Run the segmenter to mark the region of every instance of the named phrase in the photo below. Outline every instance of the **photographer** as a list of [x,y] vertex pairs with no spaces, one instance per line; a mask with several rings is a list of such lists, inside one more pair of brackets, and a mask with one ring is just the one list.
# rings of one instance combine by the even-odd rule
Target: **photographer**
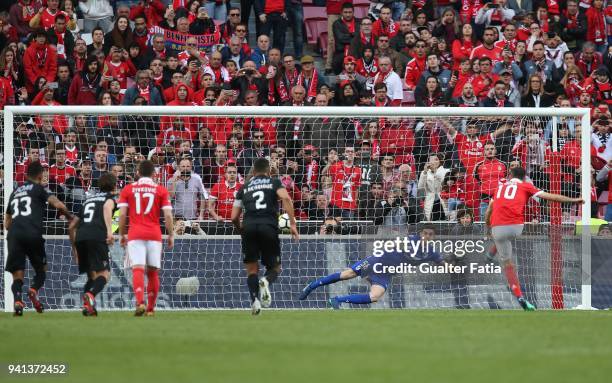
[[506,23],[511,22],[515,15],[515,11],[507,7],[506,1],[502,0],[483,0],[483,5],[476,14],[475,19],[475,23],[487,26],[499,26]]
[[339,220],[334,217],[328,216],[330,217],[325,218],[322,225],[320,227],[318,235],[327,235],[342,234],[342,228]]
[[[178,165],[178,170],[168,182],[168,191],[173,203],[173,208],[177,216],[181,216],[187,219],[204,219],[207,206],[208,192],[204,187],[201,179],[199,175],[192,173],[192,162],[191,158],[186,157],[181,159]],[[199,215],[198,212],[198,202],[199,204]]]
[[234,79],[232,79],[231,84],[232,89],[239,90],[238,101],[239,104],[244,105],[246,100],[245,99],[246,92],[254,87],[255,87],[258,94],[258,104],[262,105],[267,102],[268,90],[268,82],[257,69],[255,62],[251,60],[246,60]]
[[415,200],[408,197],[400,182],[396,182],[391,188],[387,194],[387,198],[383,200],[380,200],[376,206],[378,213],[382,208],[382,216],[377,215],[375,219],[375,225],[394,226],[398,226],[416,223],[421,220],[420,214],[418,213]]

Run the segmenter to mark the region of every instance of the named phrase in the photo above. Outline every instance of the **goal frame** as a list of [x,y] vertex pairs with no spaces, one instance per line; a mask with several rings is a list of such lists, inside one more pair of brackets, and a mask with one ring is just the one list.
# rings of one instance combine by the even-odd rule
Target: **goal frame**
[[[14,172],[14,156],[5,153],[13,153],[14,125],[14,117],[20,115],[33,115],[54,114],[75,115],[79,114],[98,115],[203,116],[238,117],[246,116],[265,117],[290,117],[295,115],[310,117],[475,117],[550,117],[555,127],[558,117],[569,117],[580,118],[582,127],[591,126],[590,108],[487,108],[481,107],[467,108],[445,107],[327,107],[323,108],[313,107],[233,106],[229,107],[219,106],[117,106],[110,108],[106,106],[6,106],[4,110],[4,206],[7,206],[13,188]],[[582,206],[582,234],[581,253],[582,267],[581,304],[575,308],[591,309],[591,257],[590,226],[591,202],[590,198],[591,182],[590,166],[583,166],[590,163],[590,151],[591,129],[583,128],[581,132],[581,194],[586,202]],[[5,232],[3,237],[4,307],[7,312],[11,311],[13,299],[11,288],[12,282],[12,275],[4,270],[8,248]],[[557,129],[552,129],[552,150],[557,152]]]

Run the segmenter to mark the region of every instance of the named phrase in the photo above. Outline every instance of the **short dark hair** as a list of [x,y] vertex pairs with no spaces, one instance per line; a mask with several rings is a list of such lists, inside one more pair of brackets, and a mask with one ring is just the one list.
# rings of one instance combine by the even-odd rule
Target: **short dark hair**
[[111,173],[106,173],[102,174],[98,180],[98,185],[101,192],[103,192],[108,193],[113,191],[117,183],[117,178]]
[[342,10],[347,9],[354,9],[354,5],[352,3],[348,2],[344,2],[342,5]]
[[148,160],[144,160],[138,164],[138,173],[139,173],[141,177],[152,177],[155,171],[155,167],[153,163]]
[[35,179],[41,175],[42,175],[43,171],[43,167],[40,161],[34,161],[29,164],[27,170],[27,177],[31,179]]
[[264,173],[268,173],[270,169],[270,165],[268,160],[264,158],[257,158],[254,162],[253,166],[253,170],[254,174],[259,173],[259,174]]
[[524,180],[526,173],[525,169],[522,167],[511,168],[511,176],[520,180]]
[[434,231],[435,234],[436,230],[436,227],[434,225],[430,224],[425,224],[420,228],[420,232],[424,231],[425,230],[430,230]]
[[386,91],[387,91],[387,87],[385,83],[384,82],[380,82],[380,83],[375,84],[374,89],[374,91],[377,91],[384,88],[385,90]]

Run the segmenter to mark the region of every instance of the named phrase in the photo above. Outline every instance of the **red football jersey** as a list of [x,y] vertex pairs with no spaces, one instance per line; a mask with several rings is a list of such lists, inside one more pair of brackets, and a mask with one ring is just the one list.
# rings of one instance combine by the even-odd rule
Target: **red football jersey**
[[236,182],[233,187],[228,185],[227,181],[221,181],[214,185],[210,193],[210,198],[216,200],[216,207],[218,215],[225,219],[230,219],[233,205],[235,198],[237,192],[242,185],[241,183]]
[[491,134],[480,135],[475,140],[471,140],[465,135],[461,133],[457,133],[454,141],[458,151],[460,159],[468,174],[473,174],[474,168],[478,162],[484,160],[484,145],[489,141],[493,141]]
[[56,183],[61,185],[65,184],[66,179],[76,175],[76,171],[74,167],[66,165],[62,168],[57,167],[57,165],[55,164],[50,167],[49,172],[49,178]]
[[161,209],[172,209],[169,194],[166,188],[157,184],[150,178],[143,177],[136,182],[128,185],[122,190],[117,207],[128,207],[129,228],[128,231],[128,240],[144,240],[161,241],[160,215]]
[[491,226],[524,224],[525,208],[530,198],[543,192],[532,184],[514,178],[507,182],[499,186],[494,197],[491,219]]
[[331,205],[344,209],[353,210],[357,208],[357,191],[361,182],[361,171],[359,167],[356,166],[346,167],[343,162],[339,161],[329,168],[329,174],[332,178],[332,182]]

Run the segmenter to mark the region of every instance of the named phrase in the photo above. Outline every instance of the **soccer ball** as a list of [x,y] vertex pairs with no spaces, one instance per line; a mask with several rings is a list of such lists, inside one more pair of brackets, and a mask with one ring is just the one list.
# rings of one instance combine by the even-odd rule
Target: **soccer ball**
[[284,213],[280,215],[279,214],[278,223],[280,231],[284,233],[288,233],[290,228],[290,218],[288,214]]

